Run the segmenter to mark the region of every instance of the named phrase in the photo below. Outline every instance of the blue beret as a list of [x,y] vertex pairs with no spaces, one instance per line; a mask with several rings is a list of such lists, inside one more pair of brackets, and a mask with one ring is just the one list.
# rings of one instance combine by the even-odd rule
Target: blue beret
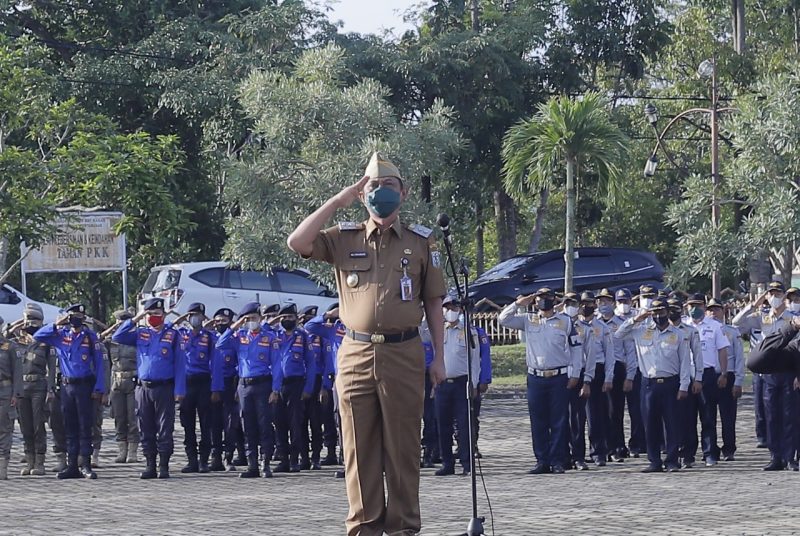
[[276,314],[278,313],[280,309],[280,305],[278,304],[273,304],[269,305],[265,305],[261,307],[261,314],[263,315]]
[[218,310],[214,313],[214,317],[216,317],[220,316],[228,318],[230,320],[234,317],[234,313],[231,309],[227,308],[223,308]]
[[256,313],[259,313],[259,309],[260,305],[258,302],[251,302],[244,305],[240,311],[239,314],[240,317],[243,316]]
[[629,289],[625,288],[617,290],[615,295],[617,300],[622,299],[626,299],[630,300],[632,296],[632,295]]
[[296,304],[292,303],[283,307],[279,312],[280,315],[296,315],[297,313],[297,308]]
[[194,302],[189,305],[187,309],[187,313],[196,313],[205,314],[205,305],[201,303],[197,302]]
[[158,309],[164,310],[164,303],[163,299],[159,298],[151,298],[143,301],[143,307],[144,311],[148,311]]
[[328,312],[333,310],[339,307],[339,303],[337,301],[329,306],[327,310]]
[[301,311],[301,315],[304,316],[316,316],[318,311],[318,306],[317,306],[311,305],[313,306],[308,306],[302,309]]
[[81,314],[85,313],[85,306],[82,304],[73,304],[68,306],[65,310],[65,312],[70,313],[81,313]]

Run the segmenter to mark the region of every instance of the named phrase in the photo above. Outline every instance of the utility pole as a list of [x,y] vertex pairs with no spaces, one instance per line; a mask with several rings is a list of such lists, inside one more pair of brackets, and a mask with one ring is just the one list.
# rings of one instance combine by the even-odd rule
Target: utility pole
[[734,48],[737,54],[743,54],[745,50],[746,27],[745,14],[745,0],[732,0],[732,24],[734,44]]
[[471,17],[472,31],[476,32],[480,32],[480,11],[479,0],[471,0]]

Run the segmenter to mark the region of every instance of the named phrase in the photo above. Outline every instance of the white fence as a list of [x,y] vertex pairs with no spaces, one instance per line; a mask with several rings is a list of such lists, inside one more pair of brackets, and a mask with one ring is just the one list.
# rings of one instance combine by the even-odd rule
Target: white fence
[[499,312],[489,312],[487,313],[473,313],[472,320],[473,324],[484,329],[488,336],[492,345],[503,345],[516,344],[520,342],[520,336],[518,331],[501,326],[498,321]]

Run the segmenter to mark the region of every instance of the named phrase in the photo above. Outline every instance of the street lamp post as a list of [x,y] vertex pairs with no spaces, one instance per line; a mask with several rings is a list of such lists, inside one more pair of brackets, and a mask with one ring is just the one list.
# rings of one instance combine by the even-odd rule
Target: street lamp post
[[[646,177],[654,176],[658,162],[657,153],[660,148],[668,161],[685,175],[689,174],[679,166],[667,148],[665,142],[665,136],[671,127],[681,120],[692,114],[706,114],[710,116],[711,128],[711,166],[712,188],[712,225],[715,230],[719,228],[720,220],[719,187],[721,180],[719,169],[719,113],[734,111],[733,108],[719,108],[719,101],[717,79],[717,68],[716,61],[712,59],[703,61],[698,68],[698,73],[702,78],[711,78],[711,106],[707,108],[694,108],[684,111],[672,118],[660,133],[657,128],[658,114],[656,107],[651,103],[646,104],[644,111],[646,119],[655,132],[657,142],[645,166],[644,173]],[[715,267],[712,273],[712,292],[714,297],[719,297],[721,290],[721,281],[719,269]]]

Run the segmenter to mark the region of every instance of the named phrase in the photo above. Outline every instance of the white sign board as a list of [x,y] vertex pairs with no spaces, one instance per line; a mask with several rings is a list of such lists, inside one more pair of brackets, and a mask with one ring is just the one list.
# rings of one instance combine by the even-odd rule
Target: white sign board
[[[123,215],[116,212],[70,212],[59,218],[56,222],[59,232],[38,249],[31,250],[22,262],[22,273],[51,272],[126,271],[125,234],[117,235],[114,231],[114,226]],[[25,255],[27,248],[23,242],[20,255]]]

